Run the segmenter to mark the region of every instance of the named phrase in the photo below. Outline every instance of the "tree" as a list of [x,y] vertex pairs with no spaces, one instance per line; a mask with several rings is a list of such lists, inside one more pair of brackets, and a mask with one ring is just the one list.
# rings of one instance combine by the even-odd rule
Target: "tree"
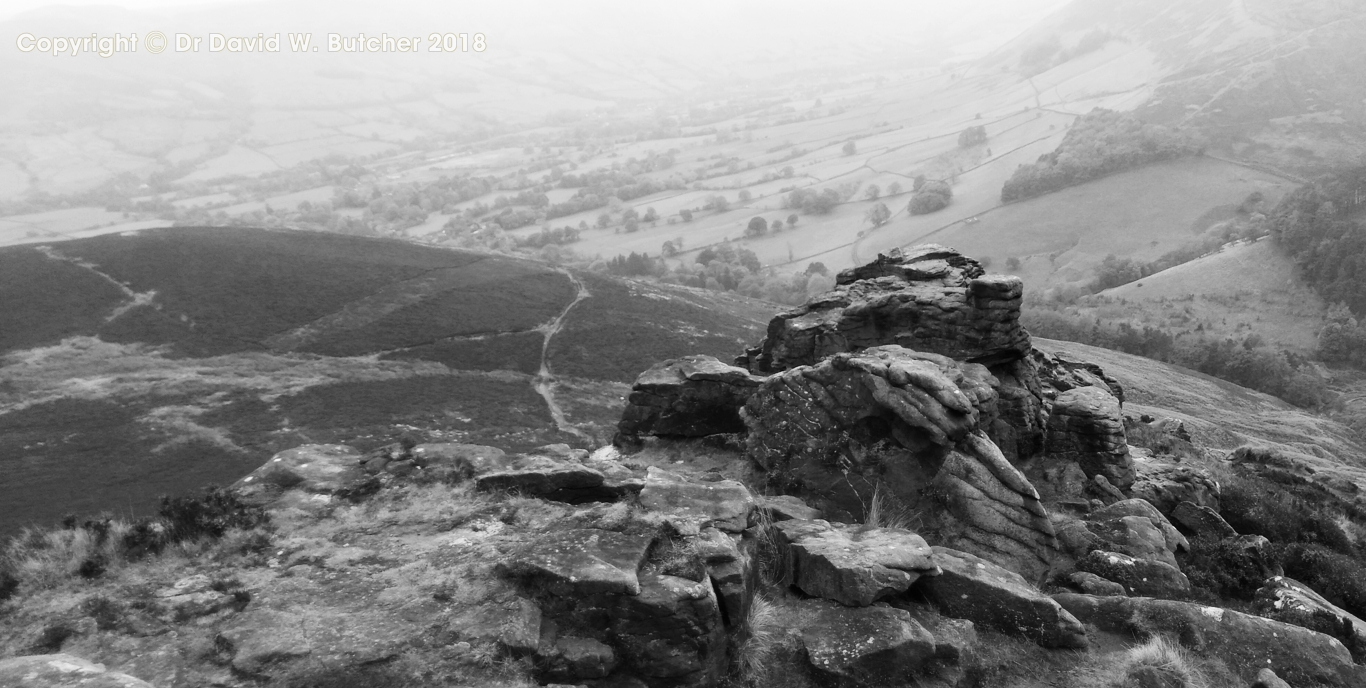
[[771,232],[777,232],[781,231],[783,227],[783,223],[781,219],[773,219],[769,224],[769,228]]
[[639,213],[633,208],[629,208],[622,212],[621,219],[623,223],[639,219]]
[[665,241],[661,248],[661,255],[664,257],[674,257],[679,251],[678,246],[672,241]]
[[790,228],[797,224],[799,218],[796,213],[791,213],[787,218],[787,224]]
[[810,275],[814,274],[827,275],[829,272],[828,268],[821,262],[817,261],[812,261],[805,269],[805,274]]
[[927,181],[927,180],[924,174],[918,174],[913,179],[912,190],[916,192],[920,191]]
[[845,143],[842,150],[845,156],[851,156],[856,154],[857,150],[855,142],[851,140]]
[[645,222],[653,222],[657,221],[659,217],[657,211],[652,207],[648,207],[644,215],[641,220]]
[[869,200],[875,200],[879,198],[881,193],[880,186],[873,184],[868,186],[865,192],[865,198]]
[[639,221],[633,218],[628,220],[624,223],[624,228],[627,233],[632,233],[638,231],[639,225]]
[[765,235],[768,230],[768,226],[767,222],[764,218],[756,216],[750,220],[743,234],[748,238],[756,238]]
[[879,227],[885,224],[891,218],[891,213],[888,207],[883,203],[879,202],[869,209],[864,218],[875,227]]
[[609,226],[611,222],[611,216],[607,213],[603,213],[598,216],[596,223],[598,227],[604,229]]
[[585,231],[589,229],[589,226],[586,221],[581,220],[579,224],[579,231]]
[[960,148],[968,148],[986,142],[988,138],[984,125],[969,127],[960,133],[958,144]]
[[1007,270],[1015,271],[1019,269],[1021,264],[1019,258],[1012,256],[1007,259],[1006,264]]
[[689,209],[685,208],[679,211],[680,216],[684,222],[691,222],[693,218],[693,212]]
[[892,196],[899,194],[902,190],[902,185],[898,182],[893,182],[888,186],[887,191],[887,195]]
[[947,183],[940,181],[927,181],[920,188],[913,197],[908,206],[908,212],[913,215],[919,215],[931,213],[946,207],[951,203],[952,195],[952,189]]
[[753,198],[751,193],[748,189],[744,189],[739,192],[738,197],[740,202],[745,203],[749,202]]

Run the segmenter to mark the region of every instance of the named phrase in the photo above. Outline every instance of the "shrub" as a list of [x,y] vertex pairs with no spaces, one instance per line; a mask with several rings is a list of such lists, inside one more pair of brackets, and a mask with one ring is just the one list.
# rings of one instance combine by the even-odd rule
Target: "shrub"
[[1124,660],[1121,687],[1126,688],[1146,688],[1150,686],[1178,686],[1182,688],[1202,688],[1207,685],[1205,678],[1178,644],[1161,636],[1155,636],[1147,642],[1129,650]]
[[1330,602],[1348,612],[1359,617],[1366,616],[1366,565],[1356,558],[1332,551],[1320,545],[1297,543],[1284,547],[1279,556],[1286,575],[1307,585]]
[[166,522],[165,536],[169,542],[183,542],[203,537],[220,538],[230,529],[250,530],[265,523],[269,518],[263,508],[243,504],[234,492],[210,485],[202,497],[162,497],[157,514]]
[[1221,494],[1221,514],[1239,533],[1261,535],[1274,542],[1286,544],[1297,543],[1322,545],[1331,550],[1348,555],[1356,552],[1351,538],[1338,523],[1342,515],[1318,499],[1307,499],[1260,478],[1249,478],[1235,473],[1223,482]]
[[1261,562],[1230,540],[1197,537],[1190,539],[1189,551],[1183,555],[1178,555],[1181,570],[1187,575],[1193,587],[1202,589],[1220,597],[1249,601],[1253,599],[1257,590],[1262,586],[1269,573],[1267,563]]

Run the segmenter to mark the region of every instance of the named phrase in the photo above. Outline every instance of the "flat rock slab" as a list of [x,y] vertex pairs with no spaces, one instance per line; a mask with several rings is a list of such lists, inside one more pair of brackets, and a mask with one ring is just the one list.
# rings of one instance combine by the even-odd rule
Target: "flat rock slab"
[[499,448],[480,445],[453,443],[430,443],[420,444],[413,448],[412,455],[426,465],[459,467],[464,468],[472,475],[488,472],[502,466],[505,459],[505,452]]
[[356,449],[346,445],[311,444],[279,452],[263,465],[235,483],[232,487],[247,494],[272,487],[282,489],[293,489],[322,494],[333,494],[352,487],[367,476],[360,465],[361,453]]
[[748,528],[757,501],[743,484],[733,480],[722,480],[714,482],[696,482],[656,467],[649,467],[645,484],[639,495],[640,504],[646,509],[701,521],[703,527],[710,525],[722,531],[736,533]]
[[1093,550],[1077,563],[1078,570],[1095,574],[1101,577],[1123,585],[1128,593],[1132,595],[1172,598],[1184,596],[1190,589],[1189,579],[1177,567],[1158,561],[1138,558],[1121,553]]
[[906,611],[888,607],[849,608],[836,605],[824,605],[814,622],[802,630],[802,638],[812,667],[818,675],[843,688],[906,685],[915,678],[925,664],[936,657],[936,639]]
[[1058,604],[1031,585],[1020,575],[974,555],[942,547],[933,547],[935,561],[942,570],[941,575],[922,579],[915,587],[945,616],[970,620],[978,627],[1029,638],[1046,647],[1087,648],[1087,638],[1081,623]]
[[1180,601],[1138,597],[1099,597],[1072,593],[1057,594],[1053,598],[1079,619],[1104,631],[1145,638],[1155,634],[1166,634],[1198,653],[1220,658],[1246,681],[1252,681],[1261,669],[1270,669],[1294,686],[1324,685],[1357,688],[1366,684],[1366,668],[1354,665],[1350,654],[1340,641],[1327,635],[1282,622],[1215,607]]
[[44,655],[14,657],[0,660],[0,686],[7,688],[155,688],[151,684],[123,673],[107,671],[104,665],[94,663],[69,654],[50,654]]
[[641,589],[637,572],[645,559],[653,539],[652,535],[620,533],[596,529],[573,529],[536,540],[516,552],[500,566],[507,575],[544,583],[552,593],[561,596],[597,594],[601,593],[638,595]]
[[573,501],[573,497],[599,491],[606,479],[601,472],[578,463],[544,456],[528,455],[513,458],[497,469],[478,475],[476,482],[477,489],[485,491],[507,490],[530,496],[550,498],[559,501]]
[[798,497],[789,495],[781,495],[779,496],[758,496],[759,508],[764,510],[773,521],[780,521],[796,519],[814,520],[824,518],[824,512],[808,505]]
[[939,571],[934,554],[923,538],[907,530],[835,524],[822,520],[794,520],[776,522],[774,529],[789,551],[789,568],[794,584],[807,594],[836,601],[849,606],[864,607],[881,598],[904,592],[920,577],[938,575]]

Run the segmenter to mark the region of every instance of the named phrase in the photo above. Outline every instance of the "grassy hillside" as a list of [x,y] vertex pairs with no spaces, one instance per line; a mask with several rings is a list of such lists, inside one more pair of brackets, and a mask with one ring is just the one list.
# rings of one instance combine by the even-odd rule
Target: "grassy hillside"
[[[774,306],[728,295],[620,281],[503,256],[323,233],[187,227],[0,250],[0,437],[0,535],[31,521],[51,521],[68,512],[147,512],[157,494],[186,492],[206,483],[228,483],[281,449],[307,442],[345,442],[368,448],[392,442],[397,427],[435,440],[479,442],[512,448],[582,440],[574,431],[605,437],[621,411],[626,383],[659,359],[700,352],[728,359],[756,340]],[[557,380],[552,388],[575,428],[558,428],[532,382],[545,364]],[[546,347],[547,324],[564,313],[562,329]],[[569,311],[581,283],[589,295]]]
[[[1147,166],[987,212],[974,224],[959,223],[925,239],[955,247],[972,256],[991,258],[993,269],[1019,274],[1036,294],[1045,288],[1089,281],[1101,260],[1109,253],[1142,261],[1153,261],[1168,252],[1199,241],[1214,224],[1232,217],[1235,208],[1257,190],[1272,204],[1296,185],[1269,174],[1208,158],[1190,158]],[[1006,269],[1005,262],[1012,257],[1020,261],[1019,268]]]
[[1080,300],[1077,311],[1112,322],[1126,320],[1138,326],[1162,327],[1174,333],[1191,335],[1199,325],[1206,336],[1244,339],[1255,334],[1268,345],[1311,355],[1317,346],[1317,334],[1325,319],[1325,303],[1299,278],[1292,260],[1269,238],[1257,242],[1234,245],[1212,254]]
[[1126,399],[1123,410],[1127,413],[1174,417],[1184,422],[1198,444],[1228,450],[1247,442],[1281,446],[1300,455],[1316,457],[1314,468],[1341,472],[1366,485],[1366,449],[1346,426],[1305,410],[1298,409],[1274,397],[1183,368],[1097,347],[1036,337],[1033,344],[1040,349],[1099,364],[1124,385]]

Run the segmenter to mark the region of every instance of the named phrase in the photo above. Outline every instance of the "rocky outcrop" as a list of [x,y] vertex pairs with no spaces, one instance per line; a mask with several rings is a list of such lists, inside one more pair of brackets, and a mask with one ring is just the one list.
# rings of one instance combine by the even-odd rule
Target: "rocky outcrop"
[[1122,407],[1125,398],[1124,389],[1119,381],[1108,374],[1097,364],[1069,359],[1064,356],[1032,349],[1030,357],[1040,382],[1047,390],[1046,395],[1054,398],[1059,394],[1078,388],[1093,387],[1108,390]]
[[741,406],[763,379],[744,369],[725,364],[710,356],[695,355],[661,362],[641,374],[634,383],[626,408],[618,425],[620,435],[618,443],[632,441],[642,435],[696,437],[722,433],[742,432],[745,428],[738,412]]
[[1177,568],[1176,553],[1189,551],[1189,541],[1153,506],[1143,499],[1127,499],[1093,511],[1087,518],[1087,529],[1096,537],[1090,546],[1122,553],[1138,558],[1157,561]]
[[[653,684],[657,682],[675,686],[711,686],[723,675],[726,665],[726,617],[713,580],[706,574],[703,560],[685,561],[662,567],[645,565],[653,547],[659,546],[659,534],[608,531],[599,529],[573,529],[527,544],[499,565],[501,570],[536,597],[544,616],[535,661],[541,679],[557,681],[596,679],[622,672]],[[710,552],[715,565],[738,561],[738,553],[727,562],[725,553]]]
[[234,483],[232,488],[245,498],[264,497],[290,489],[316,494],[331,495],[342,493],[353,488],[367,477],[361,465],[362,454],[354,448],[346,445],[309,444],[279,452],[263,465]]
[[1124,586],[1091,573],[1077,571],[1068,575],[1066,581],[1068,586],[1086,594],[1100,596],[1128,596]]
[[839,273],[834,289],[808,301],[804,306],[779,314],[770,322],[764,343],[745,360],[752,371],[763,374],[814,364],[834,354],[890,344],[985,364],[1003,363],[1023,357],[1029,350],[1029,336],[1018,322],[1023,285],[1018,277],[986,274],[978,262],[946,247],[928,245],[879,257],[872,263]]
[[979,432],[966,438],[945,459],[933,482],[933,487],[941,497],[945,508],[939,516],[945,535],[943,541],[960,549],[979,555],[1035,580],[1042,579],[1056,559],[1058,542],[1052,522],[1035,489],[1018,469],[1007,461],[999,449]]
[[1318,631],[1333,636],[1343,643],[1358,661],[1366,657],[1366,622],[1334,605],[1303,583],[1284,576],[1276,576],[1267,580],[1265,585],[1256,592],[1254,608],[1262,616]]
[[1128,450],[1118,400],[1106,389],[1094,386],[1073,388],[1058,395],[1052,405],[1048,419],[1045,452],[1053,456],[1075,461],[1088,477],[1103,475],[1110,484],[1122,490],[1129,488],[1135,481],[1134,466]]
[[1188,501],[1180,501],[1172,511],[1171,515],[1174,522],[1198,537],[1220,539],[1237,536],[1236,530],[1223,519],[1218,512],[1206,506],[1200,506]]
[[1193,651],[1221,659],[1245,680],[1252,680],[1262,668],[1269,668],[1295,685],[1326,685],[1343,687],[1366,685],[1366,668],[1355,666],[1347,649],[1335,638],[1297,626],[1220,608],[1186,602],[1139,597],[1100,597],[1064,592],[1053,597],[1081,622],[1097,626],[1100,630],[1145,638],[1158,634],[1168,635]]
[[[907,508],[919,508],[943,518],[956,546],[977,552],[1035,577],[1048,568],[1055,542],[1052,527],[1033,487],[980,429],[994,416],[996,398],[984,367],[886,345],[855,354],[839,353],[816,365],[794,368],[769,377],[742,410],[750,429],[746,452],[785,491],[797,491],[836,520],[861,521],[878,490],[886,490]],[[927,502],[926,491],[941,495],[943,504]]]
[[698,523],[698,528],[711,526],[728,533],[738,533],[748,527],[756,505],[755,499],[744,485],[734,480],[720,480],[712,482],[695,482],[656,467],[649,467],[644,487],[640,492],[639,502],[646,510],[663,512]]
[[530,582],[556,595],[565,596],[573,594],[591,595],[601,593],[639,595],[641,587],[637,574],[654,540],[653,534],[621,533],[598,529],[573,529],[557,533],[555,537],[536,540],[520,549],[501,565],[507,575]]
[[1044,647],[1083,648],[1088,646],[1085,631],[1076,618],[1015,573],[974,555],[942,547],[933,547],[935,560],[942,570],[940,575],[923,579],[914,587],[945,616],[970,620],[977,626],[1012,635],[1022,635],[1034,640]]
[[747,533],[741,536],[729,535],[712,527],[701,531],[695,541],[696,552],[716,590],[725,622],[728,627],[741,627],[748,616],[758,584],[759,570],[758,544],[756,538]]
[[1190,590],[1190,581],[1176,566],[1159,561],[1137,558],[1121,553],[1093,550],[1077,562],[1077,570],[1094,574],[1123,586],[1129,594],[1173,598],[1186,596]]
[[1274,671],[1263,668],[1258,671],[1250,687],[1251,688],[1292,688],[1284,680],[1280,679]]
[[823,518],[824,514],[821,510],[809,506],[799,498],[791,495],[780,495],[768,497],[762,496],[757,498],[760,509],[773,521],[779,521],[795,519],[814,520]]
[[786,567],[790,583],[809,595],[835,601],[848,606],[863,607],[885,597],[903,593],[921,577],[938,575],[939,571],[929,546],[919,535],[906,530],[835,524],[822,520],[788,520],[774,524],[774,535],[787,554]]
[[0,659],[0,685],[18,688],[154,688],[151,684],[124,673],[107,671],[103,664],[97,664],[69,654],[45,654]]
[[1136,479],[1129,491],[1131,496],[1144,499],[1155,506],[1162,513],[1170,515],[1182,501],[1218,510],[1220,489],[1217,480],[1207,470],[1153,457],[1144,450],[1133,450]]
[[802,630],[802,637],[810,665],[818,677],[825,683],[845,688],[873,688],[883,686],[908,684],[936,657],[936,639],[906,611],[889,607],[846,608],[838,605],[823,605],[810,625]]

